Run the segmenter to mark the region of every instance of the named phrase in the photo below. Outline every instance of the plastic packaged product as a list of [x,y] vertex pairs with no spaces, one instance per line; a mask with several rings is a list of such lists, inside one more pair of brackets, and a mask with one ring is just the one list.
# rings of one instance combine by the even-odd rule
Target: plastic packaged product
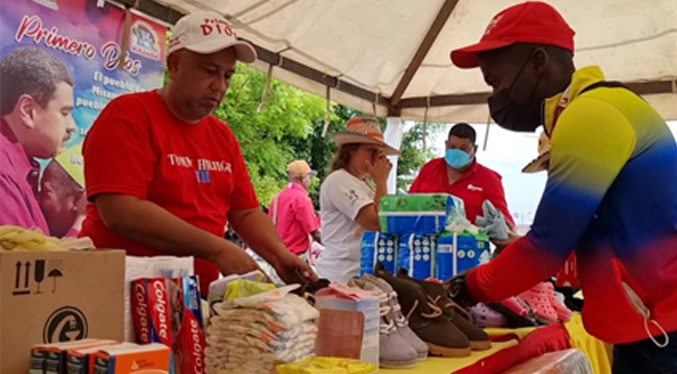
[[437,238],[437,266],[439,279],[448,279],[463,271],[473,268],[490,260],[489,240],[485,233],[481,230],[476,234],[472,234],[466,231],[459,233],[453,233],[445,232]]
[[425,279],[430,277],[437,278],[436,263],[436,237],[432,235],[407,234],[401,237],[398,252],[398,268],[406,268],[409,276],[418,279]]
[[569,349],[545,354],[518,365],[506,371],[502,374],[594,374],[589,360],[584,353],[576,349]]
[[463,201],[457,197],[447,194],[412,194],[408,195],[391,195],[385,196],[380,200],[379,213],[382,232],[402,235],[412,233],[423,235],[428,234],[439,234],[449,225],[459,221],[467,222]]
[[361,245],[361,261],[360,276],[367,274],[373,274],[374,268],[377,262],[382,263],[389,272],[394,273],[397,260],[398,242],[398,236],[379,232],[368,231],[363,234]]

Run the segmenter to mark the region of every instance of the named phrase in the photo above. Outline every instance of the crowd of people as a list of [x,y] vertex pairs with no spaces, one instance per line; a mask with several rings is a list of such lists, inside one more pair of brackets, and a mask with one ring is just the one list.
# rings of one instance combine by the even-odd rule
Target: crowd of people
[[[124,248],[128,254],[194,256],[202,290],[221,274],[243,274],[259,268],[257,264],[241,247],[224,238],[227,223],[245,244],[272,266],[283,281],[290,283],[318,278],[304,256],[314,241],[327,247],[315,267],[320,276],[343,282],[359,274],[359,238],[364,230],[379,231],[378,202],[387,193],[386,179],[393,167],[386,157],[399,152],[386,143],[375,118],[354,118],[346,123],[346,130],[332,135],[339,148],[328,176],[320,188],[320,222],[306,192],[314,171],[303,161],[293,162],[287,169],[290,185],[273,200],[268,215],[260,208],[239,144],[228,126],[212,114],[226,96],[237,61],[251,63],[257,58],[254,48],[231,32],[205,34],[200,30],[205,23],[230,25],[220,14],[206,12],[186,15],[173,27],[167,59],[168,81],[160,90],[123,95],[110,102],[96,120],[83,143],[85,194],[81,188],[66,189],[72,209],[55,208],[49,201],[66,202],[56,196],[50,178],[69,179],[47,169],[40,189],[38,158],[51,158],[60,154],[75,127],[72,120],[73,84],[66,68],[48,54],[32,47],[20,47],[0,62],[1,99],[1,223],[50,230],[46,208],[69,216],[69,224],[58,231],[79,230],[101,248]],[[599,66],[574,67],[574,31],[551,5],[530,1],[507,8],[493,18],[479,43],[451,51],[451,62],[460,69],[479,68],[493,93],[487,102],[493,118],[502,127],[515,131],[534,131],[543,125],[550,149],[540,159],[549,176],[531,231],[521,238],[513,234],[498,244],[506,249],[493,261],[446,281],[449,295],[466,304],[506,299],[553,275],[575,249],[580,280],[587,301],[583,315],[588,332],[615,346],[614,373],[677,373],[677,207],[677,146],[664,120],[646,101],[618,83],[607,81]],[[447,192],[464,199],[468,218],[475,222],[486,199],[499,209],[513,227],[499,175],[476,162],[475,132],[465,123],[451,128],[444,157],[431,161],[423,167],[410,192]],[[86,218],[78,219],[86,199]]]

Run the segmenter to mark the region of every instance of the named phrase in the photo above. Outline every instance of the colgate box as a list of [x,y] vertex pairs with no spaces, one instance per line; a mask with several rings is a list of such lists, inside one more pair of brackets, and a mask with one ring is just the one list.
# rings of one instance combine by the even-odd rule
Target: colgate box
[[131,300],[133,317],[137,341],[140,344],[149,344],[155,342],[164,344],[169,347],[173,347],[173,341],[171,327],[171,323],[172,313],[169,296],[169,289],[174,284],[166,278],[152,278],[150,279],[140,279],[132,282],[132,296]]
[[147,344],[153,342],[161,343],[173,349],[172,365],[176,374],[200,374],[204,372],[204,358],[205,338],[203,326],[200,295],[196,276],[188,276],[171,280],[164,278],[141,279],[132,282],[132,310],[137,340],[140,344]]
[[172,280],[178,289],[174,296],[182,299],[172,304],[176,307],[173,320],[178,323],[175,337],[176,357],[175,366],[176,374],[201,374],[205,372],[204,357],[204,350],[206,345],[203,327],[201,304],[201,299],[199,291],[198,281],[196,276],[188,276]]

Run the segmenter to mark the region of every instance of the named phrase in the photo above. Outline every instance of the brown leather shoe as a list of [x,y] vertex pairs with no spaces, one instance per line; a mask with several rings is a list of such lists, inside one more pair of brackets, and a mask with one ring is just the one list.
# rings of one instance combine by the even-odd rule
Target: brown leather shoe
[[409,321],[409,326],[428,346],[431,355],[447,357],[466,357],[471,354],[470,343],[466,335],[461,331],[443,315],[442,309],[437,306],[433,299],[426,295],[423,289],[419,284],[395,277],[382,267],[377,265],[374,275],[388,282],[398,295],[398,300]]
[[416,279],[409,277],[405,269],[400,269],[397,274],[396,277],[409,282],[415,283],[421,286],[428,297],[435,301],[435,304],[442,310],[444,317],[454,324],[457,328],[467,336],[471,349],[479,351],[483,350],[487,350],[491,348],[491,342],[489,336],[480,328],[473,324],[469,313],[464,309],[447,297],[444,287],[440,284]]

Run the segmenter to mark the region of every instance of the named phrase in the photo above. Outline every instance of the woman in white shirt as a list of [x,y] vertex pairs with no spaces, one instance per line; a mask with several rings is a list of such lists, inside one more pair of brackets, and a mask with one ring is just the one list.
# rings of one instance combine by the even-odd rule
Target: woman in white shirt
[[[387,192],[386,181],[392,165],[385,155],[400,155],[399,151],[388,145],[384,140],[377,118],[362,117],[348,120],[346,131],[333,134],[333,138],[339,147],[331,166],[331,173],[322,184],[320,190],[320,202],[322,221],[322,239],[325,246],[325,250],[315,266],[319,276],[337,282],[346,282],[351,278],[359,276],[361,239],[363,231],[379,231],[378,205],[380,200]],[[372,177],[375,183],[375,188],[365,181],[368,176]]]

